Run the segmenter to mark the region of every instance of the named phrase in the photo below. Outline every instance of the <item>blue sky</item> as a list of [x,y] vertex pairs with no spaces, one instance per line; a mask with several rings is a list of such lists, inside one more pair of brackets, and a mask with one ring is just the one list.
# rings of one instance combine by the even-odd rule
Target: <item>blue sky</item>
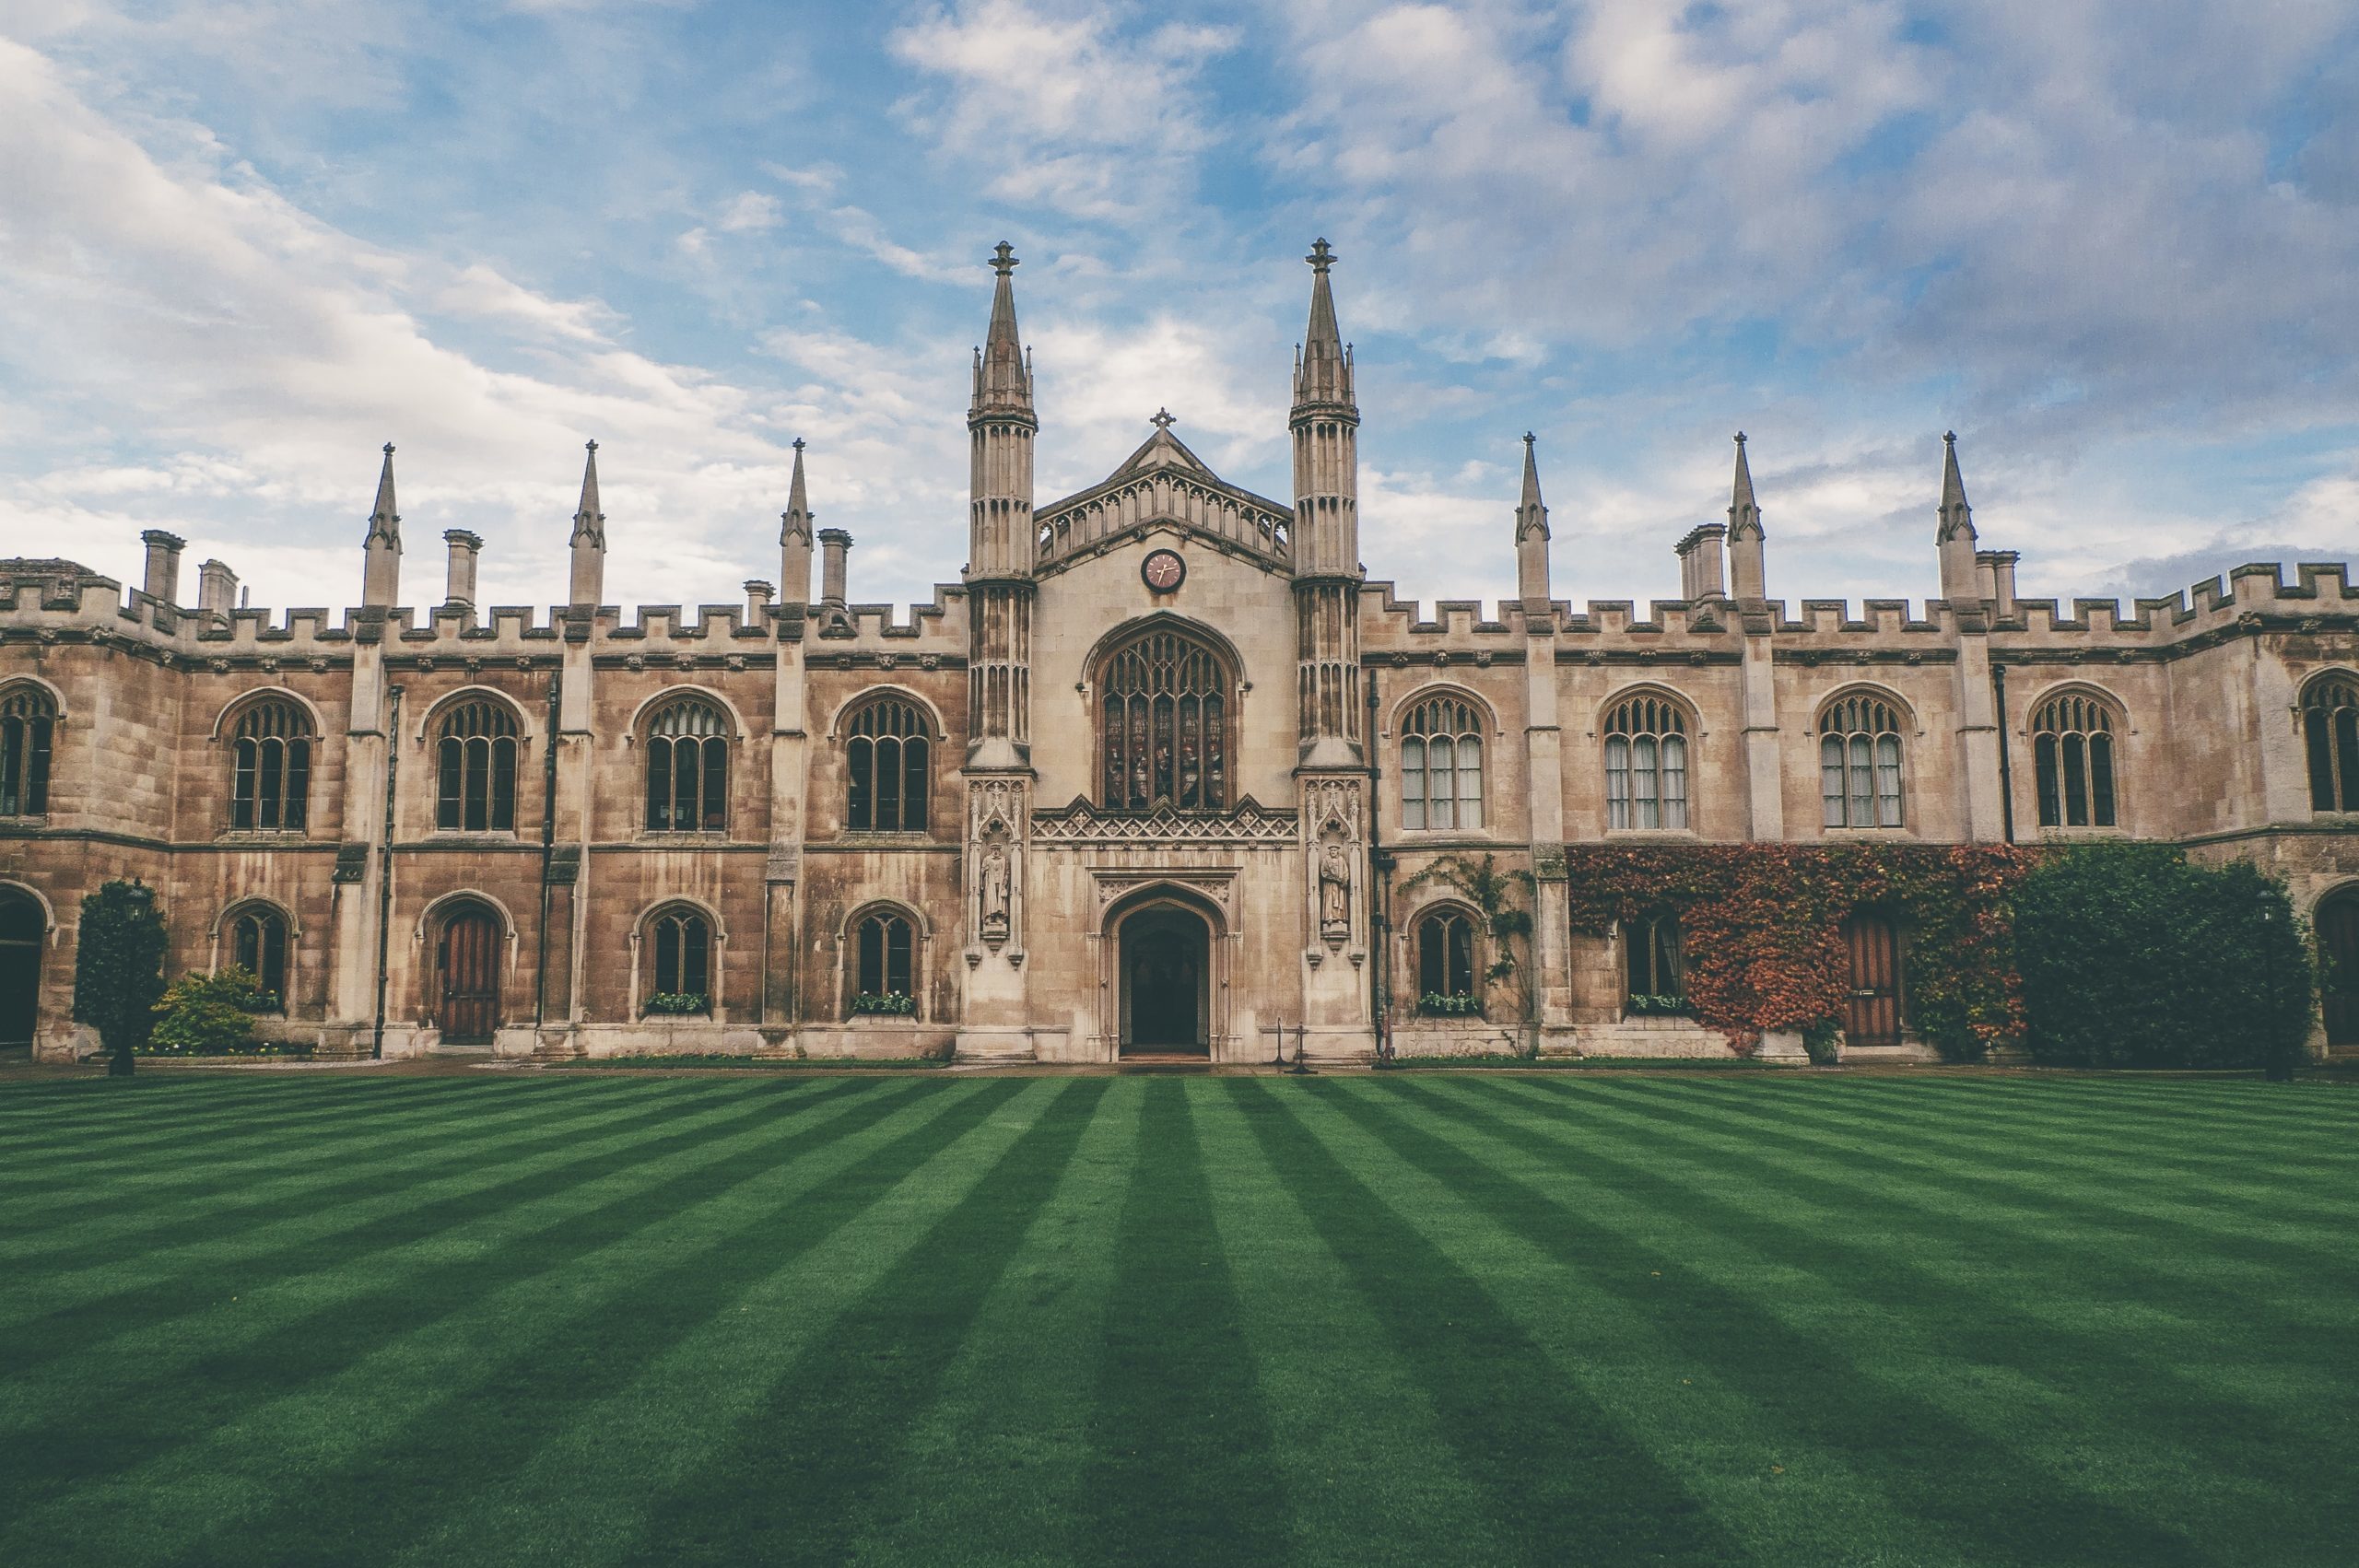
[[1116,6],[1025,0],[875,6],[728,4],[17,0],[0,15],[0,554],[65,554],[135,581],[140,528],[179,531],[234,567],[263,605],[351,603],[381,442],[397,441],[408,601],[440,598],[443,528],[480,532],[487,600],[546,604],[559,596],[583,439],[599,439],[614,601],[718,603],[772,572],[792,439],[807,439],[815,509],[854,534],[853,597],[910,603],[965,559],[966,374],[988,310],[990,245],[1015,243],[1020,317],[1039,373],[1041,501],[1102,478],[1170,407],[1184,439],[1234,482],[1285,497],[1286,373],[1307,305],[1309,240],[1333,240],[1339,310],[1360,362],[1363,558],[1413,597],[1495,599],[1514,587],[1509,527],[1522,431],[1538,432],[1562,598],[1672,597],[1675,539],[1725,509],[1732,430],[1747,430],[1769,539],[1771,592],[1787,597],[1930,595],[1941,431],[1955,427],[1984,544],[2021,550],[2027,594],[2164,593],[2248,557],[2345,558],[2359,538],[2359,4],[1771,2],[1759,4]]

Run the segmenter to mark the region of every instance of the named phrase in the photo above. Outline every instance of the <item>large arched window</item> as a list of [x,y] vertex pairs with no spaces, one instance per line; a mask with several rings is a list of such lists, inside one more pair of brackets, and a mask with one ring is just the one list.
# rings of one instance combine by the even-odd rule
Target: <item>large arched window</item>
[[230,827],[236,831],[300,831],[305,829],[313,741],[310,715],[299,704],[282,697],[255,701],[240,715],[233,731]]
[[285,917],[271,906],[255,904],[234,910],[228,922],[226,947],[229,962],[255,976],[270,1011],[284,1012],[288,1006],[288,930]]
[[2359,680],[2338,673],[2313,682],[2303,696],[2303,719],[2313,808],[2318,811],[2359,811]]
[[701,696],[684,696],[665,701],[646,724],[646,827],[650,832],[721,833],[727,829],[728,719],[717,705]]
[[1684,829],[1688,825],[1688,748],[1685,714],[1678,705],[1661,696],[1639,694],[1616,702],[1607,718],[1604,753],[1609,829]]
[[922,712],[914,703],[887,697],[863,707],[849,724],[846,749],[848,774],[846,828],[854,832],[923,832],[928,826],[931,740]]
[[1443,908],[1421,917],[1415,930],[1421,1007],[1427,1011],[1447,1012],[1472,1012],[1476,1007],[1474,925],[1472,917],[1463,909]]
[[1107,661],[1101,678],[1101,776],[1104,805],[1112,810],[1147,810],[1161,806],[1185,810],[1216,810],[1227,805],[1226,696],[1231,680],[1222,660],[1208,647],[1173,629],[1146,631],[1118,649]]
[[1903,825],[1902,740],[1896,711],[1892,701],[1869,693],[1844,696],[1828,705],[1819,720],[1824,824],[1827,827],[1891,828]]
[[1485,823],[1481,713],[1472,702],[1455,696],[1437,696],[1417,703],[1403,720],[1402,748],[1402,825],[1405,829],[1481,829]]
[[1684,1010],[1684,955],[1679,924],[1674,914],[1660,913],[1633,919],[1623,928],[1625,966],[1630,1011],[1642,1013],[1676,1012]]
[[879,909],[862,918],[855,928],[852,1012],[905,1015],[914,1012],[914,972],[915,930],[908,915],[893,909]]
[[43,816],[47,811],[47,794],[56,708],[46,692],[38,686],[25,684],[0,695],[0,816]]
[[518,728],[512,713],[503,705],[488,698],[474,698],[456,705],[443,718],[440,727],[437,826],[445,830],[509,832],[514,829]]
[[2107,704],[2089,694],[2068,692],[2046,699],[2036,711],[2032,724],[2039,825],[2045,827],[2111,827],[2117,825],[2113,713]]
[[657,910],[647,921],[643,941],[651,960],[647,965],[649,993],[646,1011],[661,1013],[698,1013],[710,1012],[713,997],[711,925],[703,914],[693,907],[675,905]]

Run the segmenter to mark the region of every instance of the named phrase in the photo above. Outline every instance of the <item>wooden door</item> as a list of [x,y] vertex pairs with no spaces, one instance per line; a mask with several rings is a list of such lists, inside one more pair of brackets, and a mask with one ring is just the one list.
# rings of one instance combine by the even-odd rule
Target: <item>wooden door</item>
[[2359,895],[2342,893],[2320,904],[2316,915],[2316,933],[2321,965],[2321,992],[2324,1021],[2329,1046],[2359,1045]]
[[1887,1046],[1900,1044],[1902,1029],[1902,991],[1900,945],[1896,928],[1885,915],[1861,910],[1846,919],[1842,930],[1849,958],[1850,989],[1845,1018],[1846,1043],[1854,1047]]
[[476,907],[454,913],[444,924],[438,952],[439,1005],[436,1015],[443,1043],[475,1043],[490,1041],[499,1021],[499,960],[500,944],[498,920],[489,911]]

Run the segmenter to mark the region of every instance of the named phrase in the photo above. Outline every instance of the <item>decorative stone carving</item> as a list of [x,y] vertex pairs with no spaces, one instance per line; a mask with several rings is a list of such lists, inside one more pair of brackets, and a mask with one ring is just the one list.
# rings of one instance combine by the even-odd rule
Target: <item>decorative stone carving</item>
[[1102,909],[1116,899],[1148,884],[1175,885],[1204,895],[1225,910],[1230,909],[1238,869],[1233,867],[1138,868],[1133,867],[1091,867],[1089,872],[1095,883],[1098,907]]
[[1331,943],[1338,944],[1350,934],[1352,874],[1349,854],[1341,841],[1330,841],[1321,848],[1319,872],[1320,931]]
[[986,947],[996,953],[1019,933],[1021,919],[1021,862],[1027,803],[1025,787],[1019,780],[993,778],[970,783],[968,869],[972,930]]
[[1031,816],[1031,835],[1037,842],[1057,844],[1240,844],[1285,848],[1297,843],[1299,820],[1297,813],[1262,807],[1249,797],[1226,813],[1184,813],[1167,808],[1141,813],[1106,813],[1080,799],[1062,810],[1036,810]]

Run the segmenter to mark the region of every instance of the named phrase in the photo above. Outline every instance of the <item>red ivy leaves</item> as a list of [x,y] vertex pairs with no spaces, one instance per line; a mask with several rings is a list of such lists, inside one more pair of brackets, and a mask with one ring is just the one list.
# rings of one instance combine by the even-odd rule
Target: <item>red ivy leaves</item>
[[1678,914],[1684,937],[1686,994],[1699,1019],[1747,1050],[1768,1030],[1800,1029],[1840,1017],[1851,985],[1840,923],[1855,909],[1871,905],[1895,915],[1907,933],[1908,1007],[1916,1030],[1952,1055],[1966,1056],[2023,1033],[2023,1002],[2013,958],[2012,895],[2037,852],[2012,847],[1847,843],[1829,846],[1646,844],[1575,845],[1567,847],[1573,929],[1602,934],[1614,924],[1668,909]]

